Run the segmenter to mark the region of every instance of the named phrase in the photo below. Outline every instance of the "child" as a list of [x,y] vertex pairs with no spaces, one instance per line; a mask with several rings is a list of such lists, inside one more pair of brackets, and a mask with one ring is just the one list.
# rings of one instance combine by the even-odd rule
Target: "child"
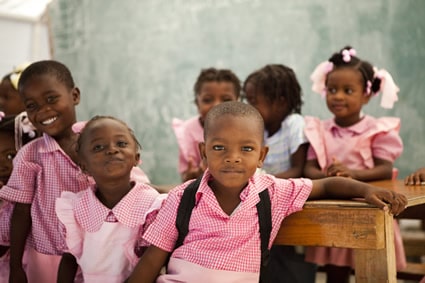
[[390,209],[392,213],[396,214],[403,210],[407,200],[404,196],[392,191],[376,188],[368,184],[345,178],[335,177],[312,181],[308,179],[282,179],[266,174],[255,174],[257,168],[262,166],[267,150],[263,144],[264,124],[261,116],[254,107],[240,102],[225,102],[214,107],[207,114],[204,125],[204,134],[205,142],[200,145],[201,155],[206,161],[207,166],[196,194],[196,200],[189,223],[189,231],[181,247],[174,250],[177,233],[175,224],[177,208],[184,190],[189,182],[179,186],[172,190],[152,225],[148,228],[143,237],[151,245],[144,254],[127,282],[154,282],[161,268],[171,253],[166,274],[159,276],[156,282],[258,282],[260,266],[260,238],[256,205],[260,199],[258,193],[267,189],[270,199],[273,225],[268,246],[270,248],[285,217],[301,209],[307,199],[330,198],[341,198],[346,199],[361,197],[383,209]]
[[203,141],[203,130],[205,117],[209,110],[214,106],[225,101],[235,101],[239,98],[241,86],[238,78],[231,70],[223,69],[209,68],[201,71],[194,86],[195,100],[199,115],[191,118],[187,121],[183,121],[175,118],[172,122],[172,126],[179,146],[179,172],[183,182],[197,177],[202,174],[205,168],[202,162],[198,147],[199,143]]
[[66,241],[69,251],[63,255],[58,274],[58,283],[74,282],[77,263],[81,268],[85,282],[123,282],[130,274],[138,259],[136,252],[139,248],[138,243],[139,236],[146,229],[146,225],[151,222],[161,203],[158,192],[146,184],[130,181],[130,175],[133,167],[138,164],[140,157],[140,146],[133,133],[124,122],[112,117],[96,116],[88,122],[77,140],[77,150],[82,171],[94,178],[96,185],[76,194],[71,192],[62,192],[61,197],[56,200],[56,213],[66,229]]
[[[302,177],[308,144],[304,132],[304,119],[301,115],[302,97],[302,92],[294,71],[289,67],[279,64],[270,64],[250,74],[244,82],[243,89],[247,101],[258,110],[264,120],[265,128],[265,145],[269,148],[268,153],[264,161],[263,170],[279,178],[297,178]],[[302,255],[295,252],[295,247],[277,245],[272,247],[270,265],[272,277],[271,282],[314,282],[315,272],[315,266],[309,263],[305,263]]]
[[[341,176],[363,181],[369,181],[392,178],[394,161],[401,153],[403,148],[402,141],[399,135],[400,119],[391,117],[376,118],[362,113],[362,107],[368,103],[371,97],[383,91],[381,105],[387,108],[392,107],[397,98],[398,89],[388,72],[374,69],[371,64],[358,58],[354,49],[345,46],[340,52],[334,53],[330,59],[318,66],[312,76],[313,84],[313,90],[325,95],[328,108],[334,117],[320,122],[319,118],[306,117],[306,126],[305,131],[310,144],[304,172],[306,177],[314,179],[323,178],[329,176]],[[306,260],[322,265],[326,265],[328,282],[348,282],[351,269],[353,265],[352,251],[348,249],[313,247],[306,250]],[[403,268],[406,263],[402,244],[397,224],[395,222],[395,246],[397,258],[397,268]]]
[[[36,137],[35,133],[31,127],[23,127],[28,124],[21,122],[27,119],[25,111],[17,116],[13,115],[5,116],[3,112],[0,112],[0,188],[5,184],[6,184],[11,174],[13,167],[12,161],[18,151],[21,147],[32,139]],[[9,276],[9,256],[10,234],[10,219],[13,208],[12,203],[0,200],[0,282],[8,282]]]
[[[43,136],[28,144],[19,151],[14,161],[14,169],[8,183],[0,191],[0,198],[15,202],[11,223],[10,272],[10,280],[14,282],[20,282],[28,278],[28,282],[56,282],[58,265],[61,257],[64,244],[58,230],[59,222],[56,216],[54,207],[56,198],[65,190],[71,191],[76,193],[90,186],[92,180],[82,173],[77,165],[78,158],[74,148],[77,136],[71,128],[76,121],[76,111],[75,106],[80,102],[80,91],[75,85],[69,69],[61,63],[53,60],[37,61],[27,67],[21,75],[18,86],[19,92],[24,103],[30,121]],[[26,242],[27,246],[28,267],[25,273],[22,267],[22,255]]]
[[30,64],[25,63],[18,66],[10,73],[9,73],[3,77],[0,83],[0,111],[4,112],[6,116],[7,115],[16,115],[24,111],[25,107],[23,102],[18,92],[18,81],[21,74],[24,69]]

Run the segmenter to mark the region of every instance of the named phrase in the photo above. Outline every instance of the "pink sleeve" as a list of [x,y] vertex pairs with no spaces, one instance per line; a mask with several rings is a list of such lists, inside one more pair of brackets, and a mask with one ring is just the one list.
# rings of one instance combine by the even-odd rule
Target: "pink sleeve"
[[24,203],[28,204],[32,203],[35,187],[37,183],[37,176],[43,172],[40,165],[33,162],[27,161],[25,154],[27,150],[21,149],[18,153],[14,160],[14,168],[11,175],[7,185],[3,186],[0,191],[0,198],[13,202]]
[[393,162],[400,156],[403,150],[403,144],[401,139],[399,135],[396,131],[390,131],[390,132],[378,134],[373,140],[372,145],[372,152],[374,157],[386,160]]

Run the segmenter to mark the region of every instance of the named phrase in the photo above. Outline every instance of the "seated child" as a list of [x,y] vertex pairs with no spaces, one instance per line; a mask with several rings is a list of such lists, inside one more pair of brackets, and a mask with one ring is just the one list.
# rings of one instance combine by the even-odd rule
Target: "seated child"
[[138,164],[140,157],[139,149],[141,148],[132,131],[125,123],[113,117],[101,116],[96,116],[89,121],[81,132],[77,141],[77,151],[80,158],[80,165],[83,171],[94,179],[96,184],[79,193],[62,192],[61,197],[56,200],[56,212],[59,219],[65,228],[64,235],[67,245],[67,252],[63,254],[58,273],[58,283],[74,282],[78,264],[81,269],[85,282],[121,283],[128,277],[136,264],[143,244],[140,238],[143,232],[152,221],[165,196],[160,194],[153,188],[143,183],[130,180],[131,170]]
[[239,98],[241,86],[238,77],[230,70],[224,69],[208,68],[201,71],[194,86],[195,103],[200,114],[185,121],[175,118],[173,119],[172,124],[173,129],[176,136],[179,147],[179,164],[178,169],[183,182],[200,176],[203,172],[205,167],[202,163],[201,157],[199,153],[199,143],[203,141],[204,122],[206,114],[214,106],[225,101],[235,101]]
[[24,103],[19,94],[18,89],[18,84],[19,78],[22,72],[29,64],[27,62],[15,67],[13,71],[5,75],[2,79],[0,83],[0,110],[6,114],[4,115],[17,115],[25,110]]
[[[271,214],[272,228],[268,245],[269,250],[277,234],[283,219],[294,212],[301,210],[307,199],[334,198],[342,199],[363,198],[368,202],[396,214],[403,210],[407,202],[406,197],[395,192],[374,187],[365,183],[346,178],[334,177],[319,180],[301,179],[280,179],[268,174],[255,174],[257,168],[262,166],[267,150],[264,144],[264,123],[260,114],[253,106],[240,102],[225,102],[212,108],[206,116],[204,124],[204,141],[200,146],[201,156],[206,160],[207,168],[202,177],[195,199],[195,203],[190,220],[188,233],[180,247],[174,249],[178,233],[175,223],[177,210],[183,193],[189,181],[172,190],[156,218],[142,238],[151,244],[143,255],[127,282],[188,282],[221,282],[258,282],[260,274],[261,250],[260,246],[259,225],[256,206],[259,201],[259,193],[267,189],[271,205]],[[166,274],[157,276],[170,255]]]
[[[13,166],[12,162],[17,152],[22,146],[36,137],[35,131],[34,130],[29,122],[25,112],[18,115],[13,115],[5,116],[3,112],[0,112],[0,188],[7,183],[12,172]],[[8,282],[9,278],[9,264],[10,226],[10,219],[13,209],[12,203],[0,199],[0,282]]]

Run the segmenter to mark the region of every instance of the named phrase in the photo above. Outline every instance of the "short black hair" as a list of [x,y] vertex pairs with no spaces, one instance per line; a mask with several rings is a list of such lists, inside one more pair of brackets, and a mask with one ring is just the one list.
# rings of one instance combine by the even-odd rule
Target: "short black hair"
[[26,82],[35,76],[39,76],[47,74],[54,76],[58,81],[62,83],[70,90],[75,87],[75,84],[71,73],[69,69],[65,65],[60,62],[53,60],[44,60],[35,62],[30,65],[23,71],[19,80],[18,86],[18,90],[21,91]]
[[210,68],[202,69],[200,73],[194,86],[195,99],[200,92],[203,84],[207,82],[228,82],[233,84],[235,92],[237,98],[239,98],[241,90],[241,83],[239,79],[236,74],[229,69],[218,69],[211,67]]
[[264,122],[262,117],[255,107],[245,103],[236,101],[227,101],[219,104],[211,108],[211,110],[207,113],[204,124],[204,141],[207,138],[209,130],[212,124],[219,118],[227,115],[235,117],[240,117],[245,118],[251,120],[253,125],[258,124],[261,135],[263,135],[264,129]]

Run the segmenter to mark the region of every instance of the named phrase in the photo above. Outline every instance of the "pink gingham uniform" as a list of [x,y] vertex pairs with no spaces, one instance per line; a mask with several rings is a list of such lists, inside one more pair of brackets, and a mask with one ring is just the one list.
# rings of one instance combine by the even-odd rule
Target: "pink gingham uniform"
[[[193,269],[181,268],[173,265],[173,258],[188,262],[188,266],[196,265],[209,271],[204,275],[224,271],[228,273],[255,274],[254,281],[258,281],[260,266],[260,239],[257,210],[256,205],[260,199],[258,193],[268,188],[271,202],[273,227],[269,244],[270,249],[282,222],[285,217],[297,211],[301,210],[312,189],[312,182],[308,179],[278,179],[268,174],[256,174],[250,178],[249,183],[240,194],[241,203],[230,216],[223,212],[217,201],[213,192],[208,185],[208,180],[212,177],[207,168],[196,195],[196,204],[193,209],[189,226],[189,232],[182,246],[172,252],[168,270],[178,269],[179,274],[168,274],[160,277],[157,282],[165,282],[189,277]],[[178,234],[175,226],[176,214],[184,188],[189,184],[187,182],[172,190],[160,211],[156,219],[147,230],[143,237],[148,242],[166,251],[172,251]],[[199,278],[192,278],[191,282],[201,282]],[[202,277],[203,282],[214,282],[209,279]],[[225,280],[216,282],[230,282]]]
[[[349,127],[343,128],[336,125],[333,119],[321,121],[320,119],[312,117],[305,117],[306,126],[305,132],[310,144],[307,158],[310,160],[317,159],[320,166],[324,171],[333,161],[334,157],[343,164],[352,169],[365,169],[374,168],[373,157],[387,160],[393,162],[401,155],[403,148],[402,140],[399,135],[400,122],[399,118],[391,117],[375,118],[367,115],[355,125]],[[318,247],[306,247],[306,261],[313,262],[321,265],[330,264],[340,266],[349,266],[354,267],[353,253],[351,249]],[[394,220],[394,238],[397,270],[403,269],[406,265],[406,259],[400,231],[398,223]]]
[[29,259],[27,276],[30,282],[56,282],[56,275],[60,256],[65,245],[59,233],[59,222],[56,216],[54,207],[56,198],[60,196],[61,192],[66,190],[74,192],[78,192],[88,187],[92,180],[86,177],[79,168],[61,148],[53,138],[44,134],[43,136],[29,143],[20,150],[14,160],[14,169],[8,183],[0,191],[0,197],[9,201],[14,202],[31,204],[32,227],[27,242]]
[[177,141],[179,148],[179,173],[185,172],[188,168],[188,162],[191,157],[195,166],[200,166],[202,160],[200,154],[198,144],[204,141],[204,130],[200,122],[200,116],[196,116],[189,119],[185,121],[175,118],[172,121],[172,127],[174,131]]
[[[13,205],[9,202],[4,201],[0,200],[0,245],[5,246],[10,246],[10,219],[13,209]],[[0,283],[7,283],[9,279],[9,267],[10,251],[7,251],[0,259]]]
[[146,224],[152,221],[166,196],[160,194],[154,189],[144,184],[139,183],[134,186],[122,200],[111,209],[104,206],[97,198],[94,193],[94,188],[90,188],[77,194],[70,192],[62,192],[61,197],[56,200],[56,212],[66,231],[65,237],[69,252],[74,255],[82,271],[85,282],[121,283],[129,276],[138,260],[135,250],[141,245],[141,236],[146,228]]

